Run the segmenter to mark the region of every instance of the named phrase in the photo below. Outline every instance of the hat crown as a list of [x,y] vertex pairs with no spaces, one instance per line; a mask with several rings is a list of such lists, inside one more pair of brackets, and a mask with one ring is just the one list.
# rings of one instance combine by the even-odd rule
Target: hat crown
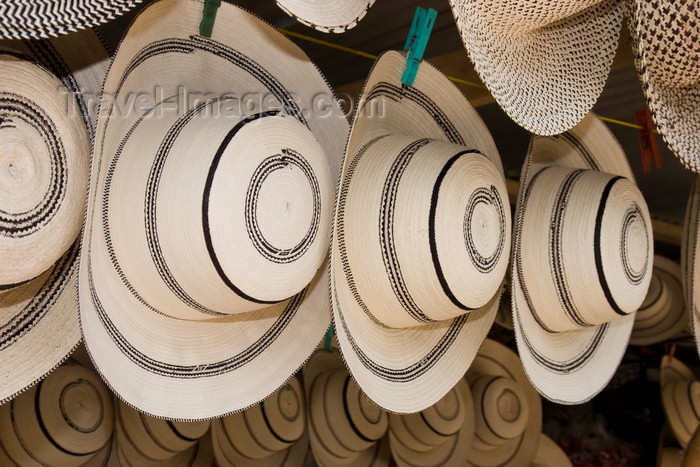
[[522,289],[535,318],[543,328],[552,331],[567,331],[604,323],[637,310],[646,295],[651,275],[653,246],[650,218],[644,199],[635,185],[626,178],[595,171],[552,166],[543,168],[532,176],[523,203],[521,233],[517,263]]
[[527,427],[530,411],[524,391],[513,379],[502,376],[484,375],[475,380],[472,386],[472,391],[475,401],[477,445],[497,446],[521,435]]

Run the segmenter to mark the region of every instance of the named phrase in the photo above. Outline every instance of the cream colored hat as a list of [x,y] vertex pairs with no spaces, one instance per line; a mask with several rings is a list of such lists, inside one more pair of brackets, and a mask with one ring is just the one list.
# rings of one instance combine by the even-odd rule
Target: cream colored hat
[[331,260],[331,274],[334,316],[341,350],[352,375],[370,399],[390,411],[404,413],[420,411],[439,401],[463,375],[493,322],[507,265],[510,240],[510,209],[500,159],[488,129],[458,89],[426,61],[421,64],[412,87],[404,86],[400,80],[407,63],[403,54],[388,51],[378,59],[368,77],[347,146],[346,158],[337,201]]
[[0,440],[5,454],[17,465],[39,465],[68,466],[81,465],[89,461],[110,441],[113,432],[114,416],[111,395],[96,373],[83,367],[69,359],[37,385],[8,402],[0,406]]
[[514,121],[529,131],[541,135],[553,135],[568,130],[581,121],[592,108],[603,89],[616,51],[623,18],[623,2],[619,0],[501,0],[486,2],[475,0],[450,0],[452,10],[464,44],[479,75],[499,104]]
[[[298,47],[260,19],[232,5],[220,5],[212,38],[196,35],[203,10],[201,2],[190,0],[161,0],[150,5],[136,17],[120,46],[105,82],[105,94],[117,97],[105,109],[98,128],[80,272],[81,320],[87,347],[99,371],[119,397],[142,411],[158,417],[193,420],[216,417],[244,409],[272,394],[304,363],[322,337],[330,321],[325,267],[336,181],[348,126],[343,116],[318,116],[311,104],[320,96],[332,103],[333,95],[322,75]],[[128,96],[154,90],[158,90],[150,106],[129,110],[116,105]],[[200,96],[205,84],[208,98]]]
[[664,355],[662,358],[660,368],[660,387],[663,388],[670,383],[695,380],[696,378],[691,369],[680,360],[669,355]]
[[65,360],[81,339],[77,303],[77,276],[78,236],[83,218],[93,116],[88,113],[88,93],[99,93],[109,58],[93,30],[88,29],[64,37],[40,41],[0,41],[0,66],[2,70],[0,124],[0,362],[0,404],[36,383]]
[[604,388],[618,366],[627,345],[637,310],[645,298],[651,278],[653,251],[653,234],[647,205],[636,185],[623,151],[607,128],[593,114],[589,114],[583,121],[570,131],[554,137],[536,137],[532,139],[522,174],[515,217],[513,256],[513,302],[515,330],[520,356],[529,379],[542,395],[555,402],[573,404],[589,400]]
[[668,424],[670,428],[680,445],[684,448],[686,448],[693,434],[700,423],[700,381],[693,380],[691,381],[678,381],[669,383],[664,386],[661,391],[662,395],[662,403]]
[[277,0],[277,5],[289,15],[304,24],[323,32],[342,33],[354,27],[365,15],[375,0]]
[[693,183],[687,204],[681,248],[681,269],[685,299],[697,347],[700,355],[700,341],[698,337],[700,333],[700,310],[698,306],[700,299],[700,261],[698,249],[698,243],[700,239],[700,176],[696,176]]
[[696,1],[668,1],[627,0],[630,35],[636,63],[645,96],[654,121],[667,144],[686,167],[695,172],[700,171],[700,116],[697,109],[700,104],[700,37],[698,30],[700,15]]

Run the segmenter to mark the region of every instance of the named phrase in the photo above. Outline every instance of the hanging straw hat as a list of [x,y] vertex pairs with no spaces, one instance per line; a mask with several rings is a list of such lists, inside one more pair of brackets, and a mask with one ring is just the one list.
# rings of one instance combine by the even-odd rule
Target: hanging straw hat
[[691,369],[678,359],[670,355],[664,355],[662,358],[660,368],[660,387],[662,388],[671,383],[683,381],[691,381],[696,379],[694,374]]
[[301,23],[323,32],[342,33],[354,27],[365,15],[375,0],[277,0],[277,4],[281,9]]
[[509,466],[530,465],[537,449],[537,441],[542,429],[542,410],[540,397],[527,378],[517,355],[505,346],[491,339],[485,339],[466,376],[471,388],[474,401],[476,422],[475,437],[468,456],[470,466]]
[[514,329],[512,316],[511,293],[511,283],[510,272],[507,271],[503,286],[503,290],[496,315],[495,319],[495,323],[504,328],[513,331]]
[[[36,383],[65,359],[81,339],[77,303],[77,275],[78,235],[83,217],[92,125],[88,109],[87,93],[100,92],[108,58],[94,31],[88,29],[68,36],[44,41],[0,41],[0,65],[2,69],[3,109],[0,113],[0,184],[12,190],[0,196],[0,264],[0,335],[0,362],[0,404]],[[16,210],[33,209],[29,219],[19,220],[25,216]],[[4,235],[12,231],[22,234],[16,238]],[[20,251],[10,251],[19,246],[16,241],[24,242]],[[52,148],[57,150],[53,163],[50,154]],[[35,208],[28,205],[31,201],[40,203]],[[42,134],[36,129],[48,129]],[[22,179],[19,185],[12,179]]]
[[101,24],[121,15],[143,0],[21,0],[10,2],[1,2],[0,7],[0,15],[3,19],[0,29],[0,38],[17,39],[33,39],[54,37]]
[[399,467],[465,466],[467,461],[475,430],[474,415],[474,405],[469,387],[465,379],[460,379],[454,387],[434,405],[420,412],[406,415],[391,414],[389,437],[393,458]]
[[683,448],[686,448],[693,434],[700,423],[700,381],[693,380],[691,381],[677,381],[666,384],[661,390],[662,396],[662,403],[668,424],[676,439]]
[[486,2],[475,0],[451,0],[452,10],[464,44],[479,75],[499,104],[514,121],[535,134],[550,135],[561,133],[576,125],[590,111],[603,89],[616,51],[623,17],[623,3],[618,0],[551,0],[519,1],[501,0]]
[[382,467],[388,465],[391,455],[386,434],[388,427],[388,414],[366,397],[349,374],[338,351],[332,348],[316,351],[304,367],[302,375],[308,406],[308,431],[311,450],[317,465],[326,467],[352,465],[353,466]]
[[[87,348],[101,374],[119,396],[140,410],[159,417],[194,420],[224,415],[254,405],[278,388],[307,360],[330,322],[327,273],[322,263],[327,254],[335,179],[339,171],[347,123],[342,115],[317,117],[311,102],[322,97],[331,103],[334,96],[318,70],[298,47],[264,22],[236,7],[225,3],[219,8],[212,38],[197,35],[203,4],[193,0],[163,0],[152,4],[135,18],[118,51],[105,82],[105,94],[114,97],[98,127],[80,274],[81,321]],[[155,89],[154,103],[144,109],[123,109],[128,98]],[[206,83],[207,98],[202,98],[202,83]]]
[[283,466],[288,467],[303,466],[308,450],[308,437],[306,433],[307,410],[304,392],[298,377],[294,376],[286,384],[260,403],[245,410],[213,421],[211,431],[216,461],[220,467],[231,466],[250,467],[261,466]]
[[41,465],[63,466],[82,465],[91,459],[110,440],[113,430],[114,418],[111,394],[97,375],[69,359],[39,384],[7,403],[0,405],[0,438],[4,452],[18,465]]
[[687,168],[696,172],[700,171],[700,116],[697,109],[700,104],[700,37],[698,30],[700,15],[696,3],[691,1],[659,1],[629,0],[628,18],[633,52],[647,102],[655,123],[667,144]]
[[700,311],[697,306],[700,299],[700,286],[698,278],[700,277],[700,258],[698,258],[698,243],[700,239],[700,176],[696,176],[693,183],[687,204],[684,223],[684,228],[681,247],[681,269],[686,305],[690,315],[689,319],[692,324],[691,328],[694,335],[699,355],[700,353],[700,342],[697,338],[700,334]]
[[566,454],[557,443],[554,442],[551,438],[544,434],[540,434],[537,450],[534,458],[532,461],[531,467],[572,467],[572,463]]
[[492,324],[508,260],[510,240],[510,207],[499,156],[488,130],[466,99],[440,72],[424,61],[419,67],[413,86],[402,85],[401,78],[407,59],[398,52],[386,52],[377,61],[368,77],[349,139],[336,208],[331,266],[333,306],[338,339],[347,365],[363,391],[380,406],[397,413],[417,412],[434,404],[448,392],[464,374]]
[[680,265],[674,261],[655,254],[652,275],[647,296],[637,312],[633,329],[629,341],[630,345],[649,345],[656,344],[677,336],[683,332],[686,326],[688,317],[684,299]]
[[602,390],[614,373],[626,348],[637,310],[645,298],[651,278],[653,251],[653,233],[646,203],[637,187],[623,151],[607,128],[592,113],[578,125],[564,134],[553,137],[533,137],[522,173],[515,219],[513,253],[513,301],[515,332],[521,359],[530,380],[542,395],[555,402],[571,404],[585,402]]

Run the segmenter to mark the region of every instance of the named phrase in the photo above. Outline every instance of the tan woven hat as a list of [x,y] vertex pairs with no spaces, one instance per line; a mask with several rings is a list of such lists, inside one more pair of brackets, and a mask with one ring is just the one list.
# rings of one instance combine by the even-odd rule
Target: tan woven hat
[[389,51],[378,58],[367,80],[346,149],[346,159],[337,201],[331,261],[333,307],[338,339],[347,365],[363,391],[380,406],[397,413],[417,412],[434,404],[448,392],[463,375],[492,324],[507,264],[510,240],[510,209],[499,156],[487,128],[459,90],[426,61],[420,65],[413,87],[402,85],[401,76],[407,64],[404,55]]
[[77,276],[78,236],[83,217],[92,124],[85,93],[99,92],[106,72],[108,57],[96,34],[89,29],[71,35],[44,41],[0,41],[0,66],[2,70],[0,126],[0,237],[0,360],[0,404],[41,379],[64,360],[81,339],[77,302]]
[[110,441],[113,432],[114,416],[111,395],[97,374],[69,360],[36,386],[8,402],[0,406],[0,440],[5,454],[17,465],[39,465],[68,466],[81,465],[87,462]]
[[700,423],[700,381],[693,380],[691,381],[677,381],[666,384],[661,390],[662,398],[662,403],[668,424],[676,439],[683,448],[686,448],[693,434]]
[[699,255],[700,229],[700,177],[696,176],[693,183],[687,204],[681,248],[681,269],[686,306],[689,312],[689,319],[692,324],[691,328],[695,337],[696,345],[700,355],[700,342],[697,338],[700,334],[700,310],[698,306],[700,299],[700,260]]
[[277,5],[288,14],[303,24],[323,32],[342,33],[354,27],[365,15],[375,0],[277,0]]
[[471,387],[475,410],[475,435],[468,457],[469,465],[478,466],[513,466],[528,465],[533,461],[542,427],[542,409],[540,396],[530,383],[516,354],[505,346],[491,339],[486,339],[465,376]]
[[566,454],[557,443],[554,442],[551,438],[544,434],[540,434],[537,450],[534,458],[532,461],[531,467],[572,467],[572,463]]
[[619,0],[499,0],[487,2],[476,0],[450,0],[452,10],[464,44],[479,75],[499,104],[514,121],[535,134],[548,135],[558,134],[573,127],[590,111],[603,89],[616,51],[623,17],[623,3]]
[[649,108],[655,123],[667,144],[686,167],[695,172],[700,171],[700,115],[697,109],[700,104],[700,36],[698,29],[700,14],[695,1],[645,0],[627,0],[629,27],[635,60]]
[[92,459],[82,466],[84,467],[121,467],[118,448],[115,434],[113,434],[111,438],[102,449],[98,451]]
[[[80,273],[81,320],[87,348],[101,374],[120,397],[143,412],[165,418],[194,420],[224,415],[254,405],[282,385],[308,358],[330,323],[327,276],[323,262],[328,253],[334,186],[342,159],[342,146],[348,127],[343,116],[318,116],[311,105],[320,96],[332,103],[333,95],[322,75],[300,49],[265,22],[227,3],[219,8],[212,38],[197,35],[203,4],[193,0],[164,0],[153,3],[135,19],[120,46],[105,82],[104,94],[116,96],[98,125]],[[157,94],[151,107],[127,111],[117,103],[157,87]],[[201,97],[203,82],[209,97]]]
[[393,459],[399,467],[412,466],[418,467],[449,466],[464,466],[467,461],[475,430],[474,413],[474,405],[469,387],[465,379],[460,379],[456,385],[434,405],[420,412],[407,415],[391,414],[389,437]]
[[670,383],[695,380],[696,378],[691,369],[680,360],[670,355],[664,355],[662,358],[660,368],[660,387],[662,388]]
[[646,202],[637,187],[623,151],[605,125],[590,113],[583,121],[570,131],[554,137],[533,137],[522,173],[515,219],[513,253],[513,301],[515,332],[520,356],[529,379],[542,395],[555,402],[572,404],[586,401],[602,390],[614,373],[627,346],[636,311],[645,298],[651,278],[653,251],[653,235]]
[[301,467],[304,463],[309,446],[306,430],[307,412],[306,399],[302,385],[298,377],[294,376],[286,384],[260,403],[245,410],[213,421],[211,430],[215,456],[218,465],[222,467],[229,466],[270,466]]
[[687,324],[688,316],[684,299],[680,265],[672,260],[655,254],[653,270],[648,292],[646,297],[636,314],[635,322],[629,341],[630,345],[652,345],[677,336],[683,332]]

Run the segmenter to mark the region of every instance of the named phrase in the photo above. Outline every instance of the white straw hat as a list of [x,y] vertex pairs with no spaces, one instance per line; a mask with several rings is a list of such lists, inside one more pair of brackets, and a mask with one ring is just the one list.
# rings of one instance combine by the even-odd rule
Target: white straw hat
[[[342,147],[348,126],[343,116],[318,116],[311,104],[319,97],[333,103],[333,94],[318,70],[297,46],[258,18],[228,3],[219,8],[212,38],[197,35],[203,4],[193,0],[165,0],[153,3],[134,20],[118,51],[105,82],[104,93],[115,97],[98,125],[79,282],[82,327],[87,347],[99,372],[120,397],[140,410],[159,417],[194,420],[224,415],[254,405],[280,387],[307,360],[330,322],[326,268],[322,262],[327,255],[334,187],[342,158]],[[128,110],[117,106],[124,98],[156,89],[151,107]],[[198,95],[206,82],[207,98]]]
[[289,15],[304,24],[323,32],[342,33],[354,27],[365,15],[375,0],[277,0],[277,5]]
[[19,39],[34,39],[62,35],[106,22],[126,12],[142,0],[18,0],[20,1],[4,2],[0,3],[0,15],[3,19],[0,29],[0,38]]
[[96,455],[111,438],[114,424],[114,415],[111,395],[96,373],[69,359],[40,383],[9,402],[0,406],[0,437],[3,450],[16,465],[82,465]]
[[527,379],[517,355],[505,346],[491,339],[486,339],[465,376],[471,387],[475,410],[475,436],[468,455],[469,465],[482,467],[489,466],[513,466],[528,465],[533,461],[542,427],[542,409],[540,396]]
[[463,377],[449,392],[434,405],[420,412],[406,415],[390,414],[389,440],[394,461],[400,467],[413,467],[462,466],[466,465],[475,430],[474,405],[469,386]]
[[[0,189],[0,244],[0,360],[2,364],[0,375],[0,404],[38,381],[64,361],[82,338],[78,318],[77,280],[78,236],[83,218],[90,152],[90,138],[93,121],[88,113],[88,102],[83,93],[99,92],[105,75],[108,56],[94,32],[88,29],[71,35],[44,41],[0,41],[0,66],[3,70],[0,98],[4,102],[0,117],[0,183],[4,188]],[[21,234],[15,238],[11,231]]]
[[635,322],[629,341],[630,345],[652,345],[677,336],[682,333],[687,324],[688,316],[684,299],[680,265],[672,260],[655,254],[651,281],[647,295],[636,314]]
[[700,105],[700,35],[697,30],[700,17],[696,1],[665,1],[627,0],[629,26],[633,52],[647,102],[655,123],[667,144],[685,166],[695,172],[700,171],[700,114],[697,109]]
[[636,311],[646,296],[651,276],[653,252],[653,234],[646,202],[637,187],[623,151],[605,125],[590,113],[582,122],[570,131],[554,137],[533,137],[521,176],[515,220],[513,253],[513,301],[515,332],[520,356],[529,379],[542,395],[555,402],[572,404],[587,401],[602,390],[614,373],[627,346]]
[[464,44],[479,75],[499,104],[514,121],[535,134],[547,135],[558,134],[573,127],[590,111],[603,89],[616,51],[623,17],[623,3],[619,0],[499,0],[487,2],[476,0],[450,0],[454,16]]
[[566,454],[559,445],[554,442],[551,438],[544,434],[540,434],[537,450],[534,458],[532,461],[531,467],[572,467],[572,463]]
[[700,310],[698,306],[700,299],[700,261],[698,244],[700,240],[700,176],[695,176],[687,204],[681,248],[681,269],[685,301],[689,313],[689,317],[699,355],[700,353],[700,318]]
[[352,374],[368,397],[385,409],[400,413],[418,412],[434,404],[448,392],[463,375],[492,324],[508,262],[510,239],[510,209],[500,159],[487,128],[461,93],[437,70],[423,61],[411,87],[403,85],[400,78],[407,64],[403,54],[388,51],[377,60],[366,82],[347,147],[345,164],[337,201],[331,259],[331,274],[334,316],[341,352]]

